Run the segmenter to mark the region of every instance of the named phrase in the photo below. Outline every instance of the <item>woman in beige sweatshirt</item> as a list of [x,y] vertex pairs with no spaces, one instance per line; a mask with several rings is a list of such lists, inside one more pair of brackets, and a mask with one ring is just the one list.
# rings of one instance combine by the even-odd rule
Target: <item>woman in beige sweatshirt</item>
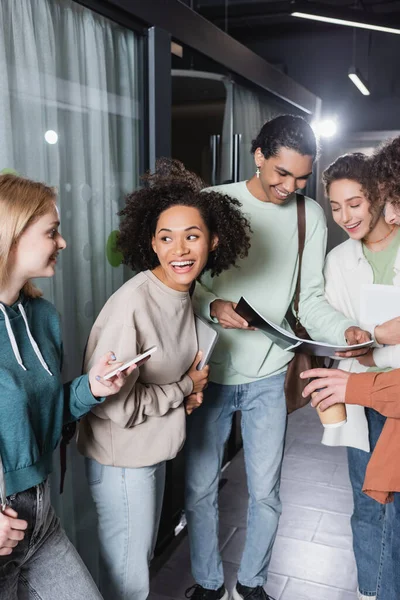
[[85,365],[87,370],[107,348],[113,347],[118,361],[127,361],[155,344],[157,350],[146,363],[132,373],[124,389],[103,405],[97,407],[81,421],[77,447],[86,458],[87,476],[97,510],[101,558],[100,583],[105,600],[145,600],[149,593],[149,576],[148,567],[156,539],[162,503],[165,475],[165,461],[174,458],[183,445],[185,437],[185,397],[188,412],[201,402],[203,389],[207,382],[208,366],[199,372],[196,368],[199,361],[190,289],[205,270],[217,274],[234,264],[238,258],[246,256],[249,248],[249,224],[242,214],[237,201],[213,192],[200,193],[203,185],[195,175],[186,171],[180,162],[163,159],[157,165],[156,174],[146,176],[148,185],[128,196],[120,227],[119,246],[126,264],[139,273],[120,288],[107,302],[94,324],[87,346]]

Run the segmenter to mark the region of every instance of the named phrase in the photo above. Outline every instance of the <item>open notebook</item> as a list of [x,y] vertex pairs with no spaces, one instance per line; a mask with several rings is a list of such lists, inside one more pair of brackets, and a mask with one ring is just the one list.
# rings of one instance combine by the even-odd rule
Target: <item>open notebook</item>
[[235,310],[241,316],[252,326],[260,330],[266,335],[278,346],[282,349],[295,353],[300,352],[317,356],[339,359],[340,357],[335,356],[335,352],[345,352],[371,346],[373,341],[351,346],[347,345],[334,345],[324,342],[320,342],[312,340],[303,340],[299,338],[291,331],[289,331],[277,325],[262,315],[242,296]]

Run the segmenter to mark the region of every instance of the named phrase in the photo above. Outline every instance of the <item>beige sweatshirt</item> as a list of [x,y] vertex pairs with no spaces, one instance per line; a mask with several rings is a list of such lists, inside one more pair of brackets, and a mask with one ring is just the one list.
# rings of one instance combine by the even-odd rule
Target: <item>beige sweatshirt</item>
[[127,361],[154,345],[158,348],[146,364],[133,371],[122,391],[97,406],[81,420],[78,436],[78,449],[85,456],[90,457],[102,464],[124,467],[136,467],[149,466],[174,457],[182,447],[185,437],[185,411],[182,403],[185,396],[191,393],[193,386],[191,378],[186,374],[196,356],[197,343],[191,299],[188,293],[176,291],[166,286],[149,271],[138,274],[120,288],[108,301],[100,313],[92,329],[88,342],[85,359],[85,370],[89,369],[97,359],[109,351],[114,351],[118,361]]

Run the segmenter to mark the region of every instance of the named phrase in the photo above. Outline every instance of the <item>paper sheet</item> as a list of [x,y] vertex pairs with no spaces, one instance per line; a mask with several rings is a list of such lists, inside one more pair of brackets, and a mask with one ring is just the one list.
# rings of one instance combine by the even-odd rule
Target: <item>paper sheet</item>
[[394,318],[400,316],[400,287],[390,285],[364,284],[361,289],[360,302],[360,320],[362,323],[378,325]]

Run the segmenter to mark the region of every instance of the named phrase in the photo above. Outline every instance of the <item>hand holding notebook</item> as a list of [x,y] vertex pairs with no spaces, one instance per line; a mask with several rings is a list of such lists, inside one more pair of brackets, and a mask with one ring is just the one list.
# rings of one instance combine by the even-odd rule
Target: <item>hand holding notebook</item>
[[197,368],[199,370],[203,369],[208,363],[218,338],[218,332],[206,321],[199,316],[195,315],[195,322],[196,332],[198,343],[198,350],[203,352],[202,358]]

